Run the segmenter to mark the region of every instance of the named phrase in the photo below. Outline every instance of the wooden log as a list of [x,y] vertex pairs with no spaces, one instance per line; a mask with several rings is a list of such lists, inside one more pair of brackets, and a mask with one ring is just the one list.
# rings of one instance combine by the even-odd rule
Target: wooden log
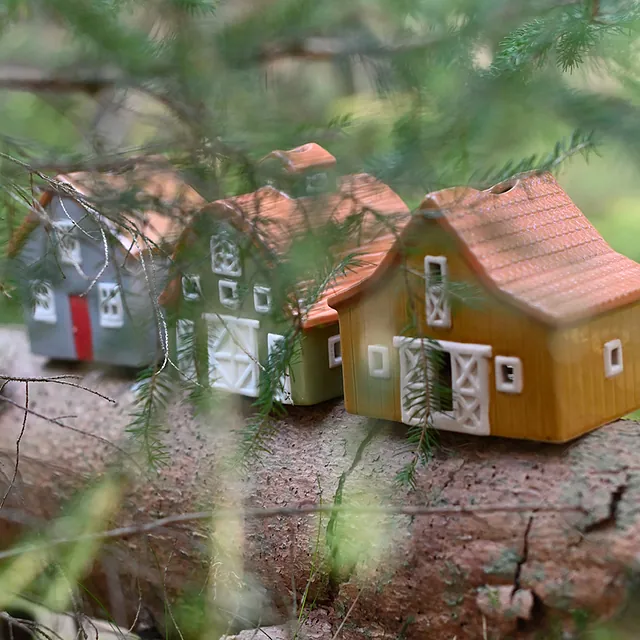
[[[564,446],[444,434],[429,465],[419,470],[415,491],[394,485],[394,476],[410,456],[404,425],[373,422],[346,414],[340,402],[309,408],[293,408],[278,423],[270,452],[232,484],[222,455],[233,440],[229,429],[240,421],[228,410],[196,417],[189,404],[175,402],[169,411],[166,440],[171,462],[155,476],[140,470],[122,497],[122,508],[112,526],[141,525],[162,517],[241,502],[248,511],[222,542],[226,552],[238,553],[247,579],[237,598],[217,599],[222,608],[237,608],[236,628],[283,622],[301,607],[302,596],[329,611],[333,632],[341,626],[342,638],[383,637],[475,638],[517,632],[524,638],[557,619],[570,626],[580,616],[611,616],[624,603],[630,574],[635,570],[640,549],[640,432],[635,422],[620,421]],[[60,503],[122,454],[107,441],[126,447],[125,429],[132,409],[131,379],[121,374],[75,368],[83,383],[118,401],[114,405],[73,387],[31,382],[29,408],[41,416],[78,416],[58,419],[74,431],[30,414],[20,448],[20,487],[9,492],[13,507],[20,507],[29,518],[54,518]],[[211,592],[209,520],[197,518],[161,528],[110,538],[87,586],[106,603],[120,590],[121,625],[130,624],[141,600],[158,622],[163,616],[165,595],[180,617],[180,598]],[[332,503],[341,475],[344,479],[344,505],[389,506],[389,513],[341,514],[327,543],[328,514],[251,518],[248,512],[263,508],[306,507]],[[21,331],[0,337],[22,355],[13,359],[20,375],[55,375],[64,370],[23,355],[27,348]],[[23,423],[23,411],[14,405],[0,414],[0,449],[15,461],[16,440]],[[24,403],[24,383],[12,383],[14,403]]]

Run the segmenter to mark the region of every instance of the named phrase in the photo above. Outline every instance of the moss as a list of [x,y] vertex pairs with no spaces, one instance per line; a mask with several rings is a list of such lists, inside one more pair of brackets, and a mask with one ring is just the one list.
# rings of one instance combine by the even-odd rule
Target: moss
[[494,575],[511,579],[515,574],[519,563],[522,559],[522,555],[512,548],[506,548],[493,563],[484,567],[485,574],[490,575]]

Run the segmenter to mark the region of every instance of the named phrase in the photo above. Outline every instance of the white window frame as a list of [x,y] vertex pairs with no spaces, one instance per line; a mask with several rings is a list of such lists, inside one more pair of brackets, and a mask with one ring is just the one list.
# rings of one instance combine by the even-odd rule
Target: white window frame
[[[74,264],[78,265],[82,264],[82,258],[80,242],[75,228],[76,224],[71,220],[63,220],[53,222],[53,226],[60,263],[70,265]],[[72,243],[69,251],[65,243]]]
[[[238,277],[242,275],[242,268],[239,247],[233,240],[229,233],[220,232],[211,236],[210,242],[211,264],[213,273],[220,275]],[[225,267],[216,266],[216,257],[221,255],[226,260],[236,265]]]
[[[271,310],[271,289],[265,286],[255,285],[253,289],[253,293],[254,307],[256,312],[263,313],[269,313]],[[260,296],[266,296],[266,304],[262,304],[260,301]]]
[[[369,375],[375,378],[386,379],[390,379],[390,360],[388,347],[381,345],[368,345],[368,361]],[[380,356],[382,365],[378,367],[376,361],[376,356]]]
[[[497,391],[504,393],[515,394],[521,393],[523,389],[523,371],[521,359],[517,357],[495,356],[495,378]],[[513,380],[508,380],[503,374],[503,367],[510,367],[513,371]]]
[[[57,318],[55,304],[55,297],[53,287],[49,282],[43,281],[34,281],[31,285],[34,305],[33,318],[35,321],[53,324],[57,323]],[[45,299],[48,304],[46,307],[41,304]],[[44,289],[40,293],[36,290],[39,288]]]
[[[284,374],[280,376],[279,387],[274,395],[275,399],[284,404],[293,405],[291,386],[291,379],[288,366]],[[268,354],[269,358],[273,352],[278,348],[283,349],[282,344],[284,343],[285,339],[284,335],[268,333],[267,336]]]
[[[424,259],[426,322],[428,326],[439,328],[451,328],[451,310],[447,292],[448,282],[448,269],[447,258],[444,256],[435,256],[427,255]],[[441,281],[436,284],[430,282],[430,265],[439,265],[441,276]]]
[[[124,311],[121,292],[117,283],[112,283],[103,282],[98,283],[99,303],[99,323],[102,328],[120,328],[124,326]],[[106,311],[104,305],[114,306],[115,310],[108,307]]]
[[[622,344],[620,338],[606,342],[604,345],[604,361],[605,377],[610,378],[614,377],[622,373],[624,368],[623,365],[623,357]],[[618,363],[613,363],[613,355],[617,350],[619,353]]]
[[[200,299],[202,295],[201,287],[200,282],[200,276],[195,274],[184,274],[182,277],[182,291],[184,300],[194,301]],[[187,292],[185,285],[185,281],[190,281],[193,285],[195,292]]]
[[[224,280],[218,280],[218,288],[219,298],[222,305],[232,309],[238,308],[239,304],[238,292],[237,291],[238,283],[234,281]],[[231,290],[231,297],[226,296],[222,293],[226,289]]]
[[326,172],[316,172],[306,177],[306,188],[309,193],[312,194],[318,193],[325,190],[328,184],[328,177]]
[[338,367],[342,365],[342,353],[338,356],[336,352],[336,345],[340,345],[341,350],[341,336],[338,334],[333,336],[329,337],[328,341],[328,345],[329,367],[334,368]]

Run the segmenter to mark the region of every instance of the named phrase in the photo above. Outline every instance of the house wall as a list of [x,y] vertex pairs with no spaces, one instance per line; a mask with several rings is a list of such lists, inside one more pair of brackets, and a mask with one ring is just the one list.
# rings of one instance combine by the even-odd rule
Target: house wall
[[[640,326],[640,303],[629,306],[576,325],[558,330],[551,336],[550,343],[554,369],[555,391],[557,398],[558,423],[563,439],[567,440],[640,408],[640,336],[636,328]],[[604,360],[604,343],[618,338],[622,344],[623,372],[611,378],[605,377]]]
[[[394,336],[403,335],[493,346],[493,352],[489,364],[489,410],[491,435],[542,440],[564,439],[559,429],[552,399],[555,390],[553,365],[548,346],[550,333],[545,326],[495,297],[485,289],[460,254],[453,240],[433,221],[424,221],[411,237],[420,239],[408,248],[407,272],[398,263],[387,271],[386,276],[371,289],[339,307],[340,325],[342,337],[345,401],[347,411],[363,415],[401,421],[400,376],[399,352],[392,344]],[[425,317],[425,302],[424,255],[447,256],[450,282],[464,284],[467,289],[459,293],[467,302],[452,301],[452,326],[448,329],[427,327]],[[522,360],[524,387],[520,394],[507,394],[496,391],[494,359],[497,355],[518,357]],[[391,376],[389,380],[370,377],[368,367],[368,344],[387,346],[390,356]],[[417,324],[411,327],[411,305],[416,310]]]
[[[69,296],[83,294],[103,267],[105,260],[103,242],[98,226],[76,202],[65,198],[63,207],[56,196],[46,208],[53,220],[64,220],[71,216],[88,235],[78,232],[82,255],[81,273],[71,265],[60,264],[55,255],[55,243],[41,224],[31,233],[14,264],[21,294],[25,304],[25,320],[33,353],[56,359],[77,359],[73,335]],[[149,365],[159,355],[159,341],[153,305],[141,265],[135,258],[129,257],[124,266],[125,251],[111,249],[109,263],[99,281],[118,283],[120,277],[123,288],[125,321],[122,328],[100,327],[98,287],[94,286],[86,296],[91,325],[93,355],[94,361],[114,365],[138,367]],[[34,320],[31,302],[30,284],[39,278],[53,284],[57,320],[54,325]],[[154,269],[149,269],[150,278],[155,278],[157,293],[163,288],[167,275],[167,260],[154,256]]]
[[[210,239],[219,227],[212,221],[200,219],[195,226],[197,243],[189,248],[180,259],[176,269],[182,273],[199,275],[202,295],[201,300],[195,301],[180,300],[176,317],[193,320],[195,324],[197,339],[196,349],[201,362],[201,374],[206,377],[208,369],[207,334],[206,324],[202,318],[203,313],[226,315],[256,320],[260,323],[258,334],[258,358],[260,362],[268,361],[268,333],[285,335],[292,325],[281,311],[285,302],[278,298],[278,287],[272,287],[272,313],[256,312],[253,296],[253,285],[270,286],[264,275],[266,267],[257,261],[252,247],[243,247],[241,252],[242,274],[238,277],[220,275],[213,272],[210,249]],[[329,369],[327,337],[339,334],[337,322],[328,327],[317,327],[304,332],[299,352],[294,355],[290,368],[292,403],[299,405],[315,404],[342,395],[342,377],[341,368]],[[219,288],[220,279],[238,282],[239,304],[235,309],[231,309],[220,302]],[[238,244],[246,244],[246,237],[238,237]]]

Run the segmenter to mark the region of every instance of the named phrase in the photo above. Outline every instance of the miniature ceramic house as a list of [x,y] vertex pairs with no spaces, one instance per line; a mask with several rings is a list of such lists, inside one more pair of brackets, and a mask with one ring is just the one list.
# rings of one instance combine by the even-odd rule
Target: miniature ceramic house
[[90,203],[93,197],[107,200],[111,196],[114,208],[128,186],[123,176],[78,174],[57,177],[58,182],[72,186],[68,195],[52,191],[45,192],[39,202],[39,210],[30,213],[11,241],[9,251],[24,300],[26,325],[33,353],[55,359],[89,361],[142,368],[159,356],[159,324],[153,299],[166,283],[171,245],[176,239],[182,227],[180,220],[191,209],[205,202],[171,172],[155,170],[147,174],[138,170],[135,179],[142,182],[132,190],[134,203],[142,198],[156,203],[160,202],[173,212],[173,216],[147,209],[141,214],[126,214],[127,226],[118,226],[102,213],[94,211]]
[[[192,345],[205,371],[205,377],[213,388],[250,397],[259,396],[261,372],[271,353],[282,344],[296,314],[302,314],[299,323],[303,334],[300,351],[291,362],[289,374],[283,377],[277,397],[283,403],[309,405],[342,395],[341,348],[337,313],[327,305],[327,295],[353,283],[349,272],[333,282],[305,308],[293,303],[284,287],[274,285],[276,257],[286,262],[286,268],[296,272],[300,252],[313,263],[313,230],[332,224],[340,225],[352,217],[364,216],[364,211],[374,210],[384,216],[407,210],[406,206],[392,190],[370,176],[362,174],[342,178],[331,193],[295,199],[269,185],[251,193],[206,205],[184,233],[174,257],[179,277],[172,280],[161,298],[176,329],[177,352],[181,352],[183,336],[192,336],[196,344]],[[304,291],[305,274],[301,265],[299,275],[300,291]],[[306,171],[312,170],[313,159],[304,152]],[[284,158],[296,152],[280,152]],[[324,163],[328,153],[319,154]],[[305,148],[318,151],[315,144]]]
[[550,175],[529,175],[512,184],[503,184],[483,192],[468,188],[444,190],[427,196],[396,237],[389,236],[385,250],[370,259],[378,266],[353,286],[331,297],[328,303],[338,311],[340,321],[346,409],[352,413],[415,424],[431,423],[435,428],[480,435],[492,435],[548,441],[567,441],[640,407],[640,339],[636,330],[640,319],[640,265],[612,250]]

